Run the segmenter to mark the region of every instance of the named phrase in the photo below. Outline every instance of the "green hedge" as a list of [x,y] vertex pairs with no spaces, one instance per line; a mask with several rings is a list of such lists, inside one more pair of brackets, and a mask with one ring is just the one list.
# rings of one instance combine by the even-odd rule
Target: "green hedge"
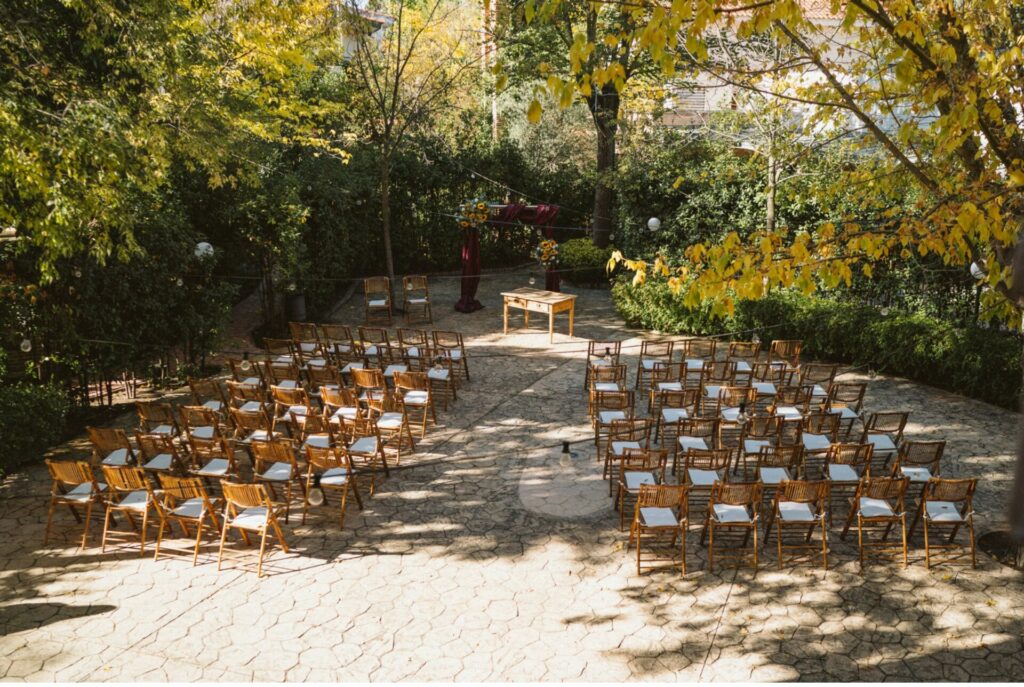
[[69,403],[65,392],[57,386],[26,383],[18,383],[10,385],[0,385],[0,445],[0,475],[5,474],[18,466],[40,458],[42,453],[57,443],[62,437],[69,408]]
[[701,334],[744,332],[735,338],[750,339],[756,329],[766,347],[771,339],[802,339],[807,356],[857,365],[870,365],[881,372],[903,377],[1010,408],[1018,409],[1022,379],[1022,341],[1020,336],[987,329],[961,327],[920,314],[893,310],[884,315],[876,308],[819,297],[806,297],[791,293],[777,293],[759,301],[740,302],[734,317],[723,320],[712,318],[708,308],[689,310],[671,293],[664,282],[652,282],[635,288],[620,280],[611,291],[617,309],[630,325],[672,333]]
[[565,241],[559,245],[559,269],[563,278],[574,285],[589,286],[607,285],[608,279],[606,268],[614,247],[600,248],[594,245],[590,238],[578,238]]

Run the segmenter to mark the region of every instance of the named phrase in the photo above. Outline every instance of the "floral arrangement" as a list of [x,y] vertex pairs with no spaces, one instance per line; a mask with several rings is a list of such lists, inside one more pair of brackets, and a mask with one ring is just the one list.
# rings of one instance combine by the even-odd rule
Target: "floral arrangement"
[[550,269],[555,267],[558,262],[558,244],[555,240],[548,239],[540,242],[534,251],[534,256],[545,268]]
[[460,228],[466,229],[479,227],[489,219],[489,203],[485,200],[477,198],[465,202],[458,211],[457,218]]

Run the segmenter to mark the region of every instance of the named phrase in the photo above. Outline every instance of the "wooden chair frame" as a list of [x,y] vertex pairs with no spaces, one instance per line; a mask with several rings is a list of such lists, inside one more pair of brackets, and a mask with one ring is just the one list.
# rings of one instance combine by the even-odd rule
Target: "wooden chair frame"
[[209,530],[215,534],[220,531],[220,524],[216,512],[220,504],[218,500],[211,499],[201,480],[195,477],[180,477],[163,473],[160,477],[162,493],[154,502],[155,509],[160,521],[154,555],[154,561],[158,559],[162,548],[165,552],[168,548],[163,545],[164,531],[171,531],[170,522],[176,522],[186,537],[190,537],[189,526],[195,526],[195,542],[192,552],[192,561],[193,567],[197,565],[205,522],[209,521]]
[[[686,575],[686,536],[689,523],[688,516],[688,487],[684,485],[641,485],[637,495],[627,548],[635,541],[636,551],[637,575],[642,574],[643,552],[643,543],[667,539],[669,540],[668,548],[674,549],[678,538],[681,563],[681,574]],[[649,511],[645,509],[664,509],[672,509],[674,523],[668,519],[648,521],[645,517],[649,512],[654,516],[661,514],[656,511]]]
[[413,308],[417,307],[422,310],[423,320],[427,322],[433,323],[428,281],[426,275],[409,275],[403,277],[403,316],[406,323],[410,322]]
[[[79,550],[84,550],[87,544],[93,508],[97,504],[103,504],[102,495],[106,489],[106,485],[97,481],[94,475],[92,465],[87,461],[59,461],[47,458],[45,462],[52,481],[43,544],[47,545],[51,534],[53,517],[58,506],[67,506],[77,522],[84,524]],[[78,508],[84,508],[84,515],[79,515]]]
[[[852,525],[856,520],[858,535],[859,560],[862,569],[868,551],[874,551],[876,555],[885,557],[902,555],[903,567],[906,568],[908,563],[908,550],[907,546],[908,532],[905,507],[905,495],[909,481],[905,478],[871,478],[861,480],[854,497],[847,520],[841,535],[841,540],[845,538]],[[899,526],[901,533],[901,546],[895,548],[888,540],[889,534],[894,526]],[[864,515],[862,505],[884,502],[887,508],[873,508],[869,514]],[[875,542],[870,541],[870,533],[881,531],[880,539]],[[862,502],[862,498],[873,500],[868,502]]]
[[[718,535],[721,544],[723,534],[731,535],[737,531],[743,534],[743,542],[732,551],[727,548],[725,553],[719,553],[719,559],[735,560],[738,566],[750,560],[756,575],[759,566],[758,553],[759,549],[758,534],[760,523],[760,510],[762,499],[762,486],[759,482],[747,483],[738,482],[734,483],[718,482],[712,487],[701,535],[701,544],[708,543],[708,572],[714,572],[716,530],[724,530]],[[715,506],[722,506],[728,509],[742,508],[746,515],[746,520],[730,520],[723,517],[725,510],[720,511]],[[749,553],[745,552],[752,536],[753,540]]]
[[327,502],[326,495],[327,491],[338,491],[340,516],[339,527],[343,530],[349,491],[354,496],[360,511],[364,508],[358,487],[357,478],[349,454],[343,446],[327,448],[306,446],[307,469],[303,504],[302,523],[305,524],[309,504],[308,495],[312,488],[319,488],[324,494],[325,506]]
[[273,503],[264,484],[235,484],[226,481],[222,483],[225,505],[218,558],[218,572],[222,569],[223,556],[228,532],[231,528],[239,530],[246,544],[250,544],[248,533],[252,532],[260,537],[260,547],[257,571],[258,578],[263,576],[263,566],[268,536],[272,531],[283,551],[288,554],[289,549],[277,518],[281,507]]
[[[766,523],[765,540],[769,539],[773,525],[776,529],[776,539],[778,566],[780,570],[787,564],[811,562],[820,555],[822,570],[828,570],[828,526],[826,508],[828,493],[828,484],[820,481],[814,482],[793,480],[782,483],[776,492],[772,504],[772,512]],[[815,529],[820,529],[820,545],[812,540]],[[786,534],[787,530],[796,530],[796,538],[787,540]],[[785,517],[783,510],[791,517]]]
[[387,276],[376,276],[364,279],[363,283],[364,291],[364,321],[369,322],[376,316],[381,315],[389,326],[392,322],[393,315],[392,306],[391,281]]

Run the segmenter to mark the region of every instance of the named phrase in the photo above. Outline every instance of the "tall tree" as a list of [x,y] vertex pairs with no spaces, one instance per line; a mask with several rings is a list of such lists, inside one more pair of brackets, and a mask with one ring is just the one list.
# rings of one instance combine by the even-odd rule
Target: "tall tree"
[[459,86],[471,76],[473,67],[480,58],[472,22],[465,21],[466,8],[448,0],[429,0],[424,4],[406,0],[396,0],[383,6],[390,15],[371,15],[353,3],[346,6],[345,18],[355,46],[350,69],[359,87],[354,94],[355,101],[363,105],[358,118],[378,151],[378,189],[381,207],[381,228],[387,274],[394,285],[395,273],[391,231],[391,172],[396,153],[416,128],[432,124],[438,115],[454,105]]

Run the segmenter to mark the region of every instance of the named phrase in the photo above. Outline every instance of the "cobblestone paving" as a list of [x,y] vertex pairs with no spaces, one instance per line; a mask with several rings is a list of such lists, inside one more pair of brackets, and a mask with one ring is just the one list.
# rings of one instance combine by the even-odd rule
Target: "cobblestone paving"
[[[480,297],[488,308],[470,316],[450,312],[458,281],[442,282],[433,287],[437,325],[466,332],[473,382],[460,390],[459,401],[360,512],[351,509],[341,532],[332,514],[318,513],[304,526],[287,526],[292,554],[273,553],[264,580],[237,568],[216,572],[214,543],[205,547],[198,568],[182,557],[154,561],[122,546],[102,555],[97,545],[77,554],[74,530],[41,546],[48,481],[40,467],[10,477],[0,491],[0,672],[5,680],[602,680],[1010,680],[1024,677],[1024,585],[1020,575],[982,557],[977,570],[957,566],[925,570],[920,535],[914,539],[910,568],[875,562],[860,573],[855,548],[833,533],[829,572],[800,567],[778,570],[770,547],[756,577],[748,570],[707,572],[706,555],[693,536],[689,546],[689,575],[661,571],[638,577],[595,462],[592,444],[578,444],[575,465],[560,468],[555,443],[591,436],[582,391],[584,344],[561,333],[552,347],[540,328],[501,335],[499,291],[524,285],[525,274],[483,280]],[[1016,414],[901,380],[871,379],[867,408],[911,410],[908,437],[949,439],[944,473],[980,476],[978,533],[999,527],[1011,477]],[[636,338],[617,319],[604,292],[582,290],[577,309],[577,337]],[[339,320],[356,323],[362,303],[351,303],[338,313]]]

